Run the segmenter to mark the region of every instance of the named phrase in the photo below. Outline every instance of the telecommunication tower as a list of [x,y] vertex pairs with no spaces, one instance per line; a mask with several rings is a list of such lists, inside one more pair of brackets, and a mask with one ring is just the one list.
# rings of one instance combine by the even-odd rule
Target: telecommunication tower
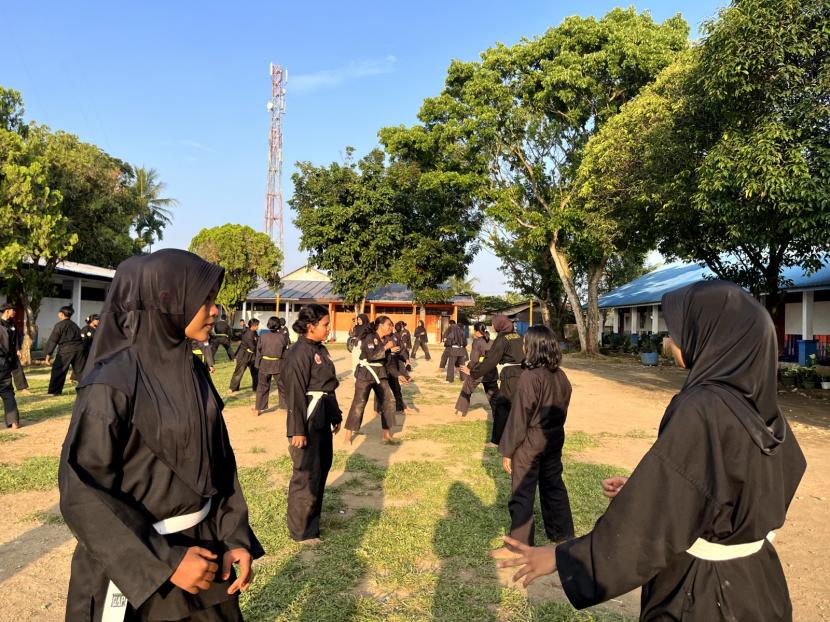
[[267,105],[271,118],[269,141],[268,176],[265,203],[265,230],[271,238],[275,238],[274,223],[277,222],[276,241],[280,249],[284,254],[284,235],[282,185],[282,164],[283,160],[282,145],[282,117],[285,111],[285,85],[288,77],[287,69],[282,66],[270,63],[270,73],[272,85],[272,95]]

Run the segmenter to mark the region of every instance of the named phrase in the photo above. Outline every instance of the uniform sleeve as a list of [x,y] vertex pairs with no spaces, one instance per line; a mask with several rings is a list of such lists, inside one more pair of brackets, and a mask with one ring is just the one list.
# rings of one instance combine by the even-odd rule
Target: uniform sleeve
[[263,339],[260,338],[257,343],[255,358],[255,367],[261,367],[262,355]]
[[60,339],[61,329],[60,322],[54,326],[49,338],[46,344],[44,352],[46,356],[51,356],[58,344]]
[[212,348],[209,342],[210,341],[206,341],[200,345],[203,352],[205,358],[205,362],[208,367],[211,368],[215,367],[215,361]]
[[499,336],[495,340],[492,346],[485,355],[485,359],[473,369],[471,371],[472,378],[480,378],[497,369],[498,364],[500,363],[503,355],[507,347],[507,341]]
[[105,385],[95,384],[79,392],[62,453],[59,472],[60,508],[66,523],[78,540],[135,607],[139,606],[166,582],[178,566],[186,551],[185,547],[171,545],[154,530],[152,518],[119,492],[117,485],[120,478],[123,450],[128,436],[129,406],[125,395]]
[[539,405],[542,386],[538,375],[524,372],[520,377],[511,407],[510,413],[499,446],[499,451],[502,456],[512,458],[515,452],[523,443],[527,437],[530,422]]
[[364,354],[365,360],[369,362],[380,362],[385,360],[386,356],[386,351],[383,342],[379,338],[377,344],[374,343],[375,337],[372,335],[368,335],[363,341],[361,346]]
[[559,545],[556,550],[557,566],[564,591],[575,608],[581,609],[606,601],[647,583],[679,554],[683,554],[711,523],[720,506],[706,484],[713,477],[704,451],[699,450],[707,444],[705,427],[694,413],[679,413],[669,426],[639,464],[628,481],[589,534]]
[[280,381],[283,387],[287,406],[287,436],[307,436],[307,400],[306,395],[311,376],[310,359],[306,360],[297,353],[287,359],[281,373]]

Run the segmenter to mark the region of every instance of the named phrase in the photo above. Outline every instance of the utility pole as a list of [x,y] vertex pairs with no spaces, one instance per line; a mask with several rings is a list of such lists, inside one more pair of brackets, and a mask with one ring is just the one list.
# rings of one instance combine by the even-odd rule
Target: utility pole
[[[269,69],[271,80],[271,98],[268,102],[267,108],[271,116],[269,139],[268,174],[265,202],[264,219],[265,231],[276,243],[281,252],[285,257],[284,240],[282,182],[282,164],[283,160],[282,143],[282,117],[285,111],[285,87],[288,77],[287,69],[282,66],[271,63]],[[280,292],[278,288],[276,292],[276,310],[279,315],[280,297]],[[274,229],[275,221],[277,225],[276,240]]]

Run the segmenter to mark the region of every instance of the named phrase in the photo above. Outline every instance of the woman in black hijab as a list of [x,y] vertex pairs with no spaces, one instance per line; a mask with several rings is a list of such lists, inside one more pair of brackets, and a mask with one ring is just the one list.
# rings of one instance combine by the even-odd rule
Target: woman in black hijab
[[662,305],[678,365],[691,370],[682,391],[672,400],[661,423],[658,439],[629,478],[614,478],[603,482],[604,493],[613,500],[590,534],[556,546],[532,548],[505,537],[508,547],[520,557],[498,564],[503,567],[523,565],[514,579],[524,578],[525,585],[558,569],[565,593],[576,608],[586,608],[642,586],[641,620],[744,621],[792,620],[792,610],[784,574],[773,544],[774,531],[784,524],[786,513],[806,467],[804,456],[777,404],[777,339],[768,312],[736,284],[720,281],[704,281],[664,295]]
[[[235,459],[222,418],[223,404],[203,364],[190,353],[189,339],[206,340],[218,310],[213,302],[223,277],[223,269],[183,250],[163,250],[148,256],[126,259],[118,268],[103,310],[62,452],[59,474],[61,513],[79,542],[73,557],[66,620],[242,620],[237,595],[252,582],[251,560],[264,554],[249,525],[247,506],[237,478]],[[239,564],[238,578],[232,565]]]

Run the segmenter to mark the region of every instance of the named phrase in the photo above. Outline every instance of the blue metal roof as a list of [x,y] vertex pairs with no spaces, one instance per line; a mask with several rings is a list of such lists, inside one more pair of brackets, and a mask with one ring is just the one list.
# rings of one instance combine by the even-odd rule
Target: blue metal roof
[[[664,294],[701,280],[715,278],[714,273],[707,268],[692,264],[678,262],[665,265],[600,297],[599,308],[616,308],[642,305],[659,304]],[[826,265],[815,273],[808,275],[801,269],[796,267],[784,269],[782,275],[786,285],[784,289],[790,291],[830,288],[830,265]]]
[[[331,282],[325,281],[286,280],[282,282],[280,293],[281,299],[286,301],[309,302],[342,302],[343,297],[333,291]],[[385,302],[411,303],[414,298],[413,292],[405,286],[400,284],[391,284],[374,290],[369,293],[367,300],[374,303]],[[266,301],[276,301],[274,289],[267,286],[262,286],[249,291],[248,300],[261,302]],[[474,306],[474,299],[470,296],[455,296],[451,298],[451,303],[461,306]]]

